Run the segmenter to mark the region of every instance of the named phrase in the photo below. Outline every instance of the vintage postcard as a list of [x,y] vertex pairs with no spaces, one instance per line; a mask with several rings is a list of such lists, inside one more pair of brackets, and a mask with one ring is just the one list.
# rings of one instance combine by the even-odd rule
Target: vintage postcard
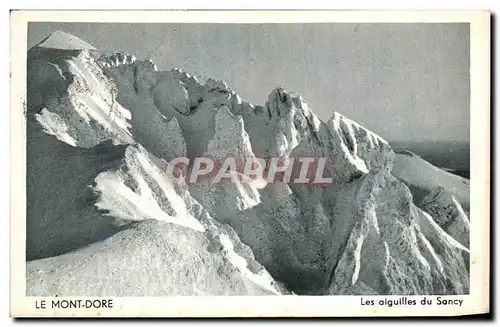
[[11,278],[11,317],[344,317],[367,316],[450,316],[489,313],[490,184],[490,12],[484,11],[192,11],[12,11],[11,16]]

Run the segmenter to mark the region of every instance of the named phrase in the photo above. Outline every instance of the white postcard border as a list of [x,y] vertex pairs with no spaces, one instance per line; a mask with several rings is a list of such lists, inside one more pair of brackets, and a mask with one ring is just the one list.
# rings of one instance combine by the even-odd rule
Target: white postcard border
[[[10,68],[11,93],[10,124],[11,142],[10,159],[11,165],[10,242],[11,316],[20,317],[75,317],[79,316],[138,317],[170,316],[179,317],[278,317],[399,316],[440,316],[485,313],[489,311],[490,192],[490,13],[486,11],[392,11],[377,10],[355,11],[149,11],[13,11],[11,15]],[[248,296],[108,298],[113,300],[113,309],[58,309],[50,308],[51,301],[69,299],[93,300],[97,298],[46,298],[26,297],[26,269],[25,252],[26,218],[26,127],[25,123],[27,23],[35,21],[84,22],[178,22],[219,23],[256,23],[335,22],[354,23],[369,22],[374,23],[391,22],[395,23],[424,22],[470,22],[471,46],[471,172],[470,244],[471,257],[470,278],[470,294],[443,298],[463,299],[461,307],[451,306],[364,306],[359,303],[368,298],[378,301],[386,299],[397,300],[403,296]],[[47,303],[47,309],[35,309],[42,301]],[[424,296],[412,296],[406,298],[421,301]],[[437,303],[437,296],[426,296],[432,299]]]

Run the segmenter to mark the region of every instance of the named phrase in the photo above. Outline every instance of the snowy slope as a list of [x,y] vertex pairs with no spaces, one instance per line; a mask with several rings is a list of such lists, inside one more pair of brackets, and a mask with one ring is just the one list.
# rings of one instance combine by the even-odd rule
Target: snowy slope
[[253,282],[228,262],[226,256],[221,252],[216,250],[216,245],[210,242],[203,234],[192,229],[173,224],[168,224],[155,220],[149,220],[137,224],[106,239],[74,252],[56,257],[30,262],[27,267],[27,286],[29,295],[42,296],[159,296],[186,295],[273,295],[277,293]]
[[[457,207],[450,219],[446,204],[449,199],[462,199],[456,188],[448,189],[453,196],[440,196],[438,201],[415,202],[407,183],[425,188],[425,195],[434,189],[428,182],[435,176],[432,167],[403,165],[384,139],[336,112],[328,122],[321,122],[300,95],[280,87],[273,89],[264,105],[253,105],[243,100],[225,82],[209,79],[203,85],[193,76],[178,69],[159,71],[151,60],[139,60],[127,53],[101,54],[61,32],[46,39],[45,47],[34,47],[28,54],[28,268],[28,294],[90,295],[285,294],[435,294],[462,294],[468,292],[468,255],[462,211]],[[191,158],[204,155],[220,160],[235,158],[237,168],[231,175],[241,177],[240,167],[247,158],[278,158],[285,166],[302,157],[326,158],[325,173],[333,182],[320,184],[271,181],[267,183],[242,183],[240,179],[228,184],[191,183],[185,179],[192,166],[176,177],[165,175],[167,163],[180,156]],[[135,282],[130,275],[145,276]],[[67,44],[80,44],[82,49],[71,47]],[[120,261],[124,257],[131,261],[129,265]]]
[[420,157],[410,152],[397,153],[395,157],[394,167],[392,173],[407,184],[410,188],[418,203],[430,192],[440,187],[444,187],[455,196],[465,211],[469,211],[470,205],[469,201],[470,195],[470,184],[469,180],[454,174],[452,174],[434,166]]

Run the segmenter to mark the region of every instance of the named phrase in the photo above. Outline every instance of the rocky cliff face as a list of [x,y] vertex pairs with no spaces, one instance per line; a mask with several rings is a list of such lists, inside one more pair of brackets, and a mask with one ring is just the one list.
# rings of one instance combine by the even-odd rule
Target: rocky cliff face
[[[300,95],[280,87],[272,90],[264,106],[254,105],[244,101],[223,82],[210,79],[204,84],[181,70],[159,71],[153,62],[139,60],[127,53],[103,54],[92,48],[54,49],[54,44],[69,42],[64,34],[52,37],[49,49],[42,43],[28,52],[28,228],[27,241],[28,295],[95,295],[312,294],[462,294],[468,292],[468,222],[459,202],[451,196],[440,196],[437,202],[433,193],[417,207],[408,186],[393,175],[394,153],[387,141],[336,112],[326,123],[319,120]],[[170,176],[164,172],[168,162],[179,157],[195,158],[203,155],[220,161],[233,157],[238,168],[249,158],[275,158],[286,165],[305,157],[326,158],[324,172],[332,181],[323,184],[265,181],[243,183],[240,168],[231,172],[238,177],[230,184],[189,183],[186,178],[190,165],[180,175]],[[135,274],[145,277],[144,281],[134,283],[127,277]],[[451,201],[454,205],[452,212],[443,204]],[[76,283],[72,278],[76,273],[84,281]]]

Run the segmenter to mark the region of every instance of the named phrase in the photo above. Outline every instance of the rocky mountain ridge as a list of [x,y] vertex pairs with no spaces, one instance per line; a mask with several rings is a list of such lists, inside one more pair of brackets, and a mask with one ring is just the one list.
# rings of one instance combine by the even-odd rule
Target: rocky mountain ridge
[[[309,294],[314,295],[367,294],[463,294],[469,291],[468,225],[467,214],[453,197],[442,196],[431,206],[424,202],[415,205],[411,190],[394,172],[395,154],[387,141],[337,112],[326,123],[319,120],[302,97],[281,87],[272,90],[264,105],[254,105],[245,101],[224,83],[210,78],[202,85],[195,77],[178,69],[159,71],[151,60],[139,60],[130,54],[117,52],[105,54],[60,32],[28,51],[28,112],[27,116],[28,150],[27,266],[29,295],[123,295]],[[218,158],[277,157],[284,161],[309,156],[326,158],[326,167],[333,179],[332,183],[318,187],[276,182],[258,185],[239,182],[223,186],[186,182],[182,176],[175,178],[164,173],[165,166],[180,155],[190,158],[207,155]],[[451,200],[458,213],[450,216],[446,210]]]

